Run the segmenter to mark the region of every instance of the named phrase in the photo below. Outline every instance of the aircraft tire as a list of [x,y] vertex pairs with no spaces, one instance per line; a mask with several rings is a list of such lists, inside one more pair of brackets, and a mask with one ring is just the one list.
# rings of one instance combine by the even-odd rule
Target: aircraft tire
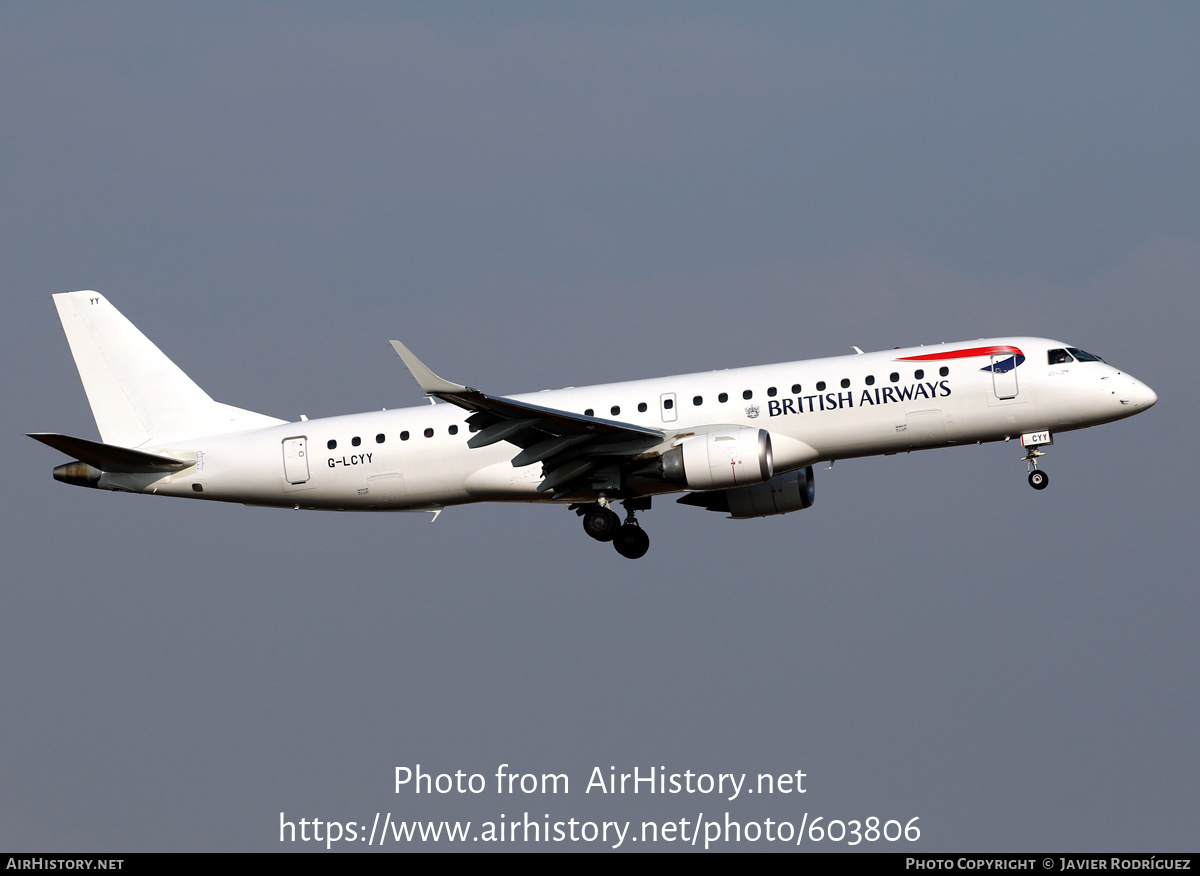
[[648,550],[650,541],[648,536],[637,524],[627,524],[620,527],[614,539],[614,546],[618,553],[629,559],[637,559],[645,555]]
[[1037,490],[1045,489],[1048,485],[1049,481],[1048,475],[1044,472],[1040,470],[1035,470],[1029,473],[1028,480],[1030,486]]
[[592,538],[602,542],[612,541],[621,527],[620,517],[610,509],[598,507],[583,515],[583,526],[586,533]]

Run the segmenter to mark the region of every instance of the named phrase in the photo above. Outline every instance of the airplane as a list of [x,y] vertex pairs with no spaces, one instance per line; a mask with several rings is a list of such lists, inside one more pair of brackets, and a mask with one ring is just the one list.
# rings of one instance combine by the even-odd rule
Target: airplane
[[1042,491],[1049,477],[1037,464],[1056,434],[1130,417],[1155,405],[1158,396],[1148,386],[1079,348],[1036,336],[997,338],[848,355],[508,396],[495,395],[439,377],[398,340],[390,343],[432,404],[293,422],[216,402],[95,290],[52,295],[101,437],[101,442],[53,433],[33,433],[29,436],[74,458],[53,470],[55,480],[90,488],[299,509],[432,512],[434,520],[444,507],[477,502],[546,502],[566,505],[580,516],[586,534],[633,560],[646,554],[650,540],[635,516],[657,496],[682,492],[677,501],[744,520],[808,509],[815,498],[813,467],[816,463],[977,443],[1020,440],[1030,486]]

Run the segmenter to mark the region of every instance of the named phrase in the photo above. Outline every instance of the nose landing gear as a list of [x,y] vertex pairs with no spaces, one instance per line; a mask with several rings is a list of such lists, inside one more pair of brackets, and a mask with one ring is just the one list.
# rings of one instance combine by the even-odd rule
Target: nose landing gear
[[1026,456],[1022,458],[1027,462],[1028,478],[1029,485],[1036,490],[1043,490],[1048,486],[1049,480],[1048,474],[1037,468],[1037,459],[1046,454],[1036,445],[1030,445],[1027,450]]
[[1026,448],[1026,454],[1022,459],[1027,462],[1028,480],[1030,486],[1036,490],[1043,490],[1049,485],[1049,478],[1046,473],[1038,469],[1038,459],[1045,455],[1045,451],[1041,450],[1041,446],[1048,446],[1054,444],[1053,435],[1049,430],[1029,432],[1021,434],[1021,445]]

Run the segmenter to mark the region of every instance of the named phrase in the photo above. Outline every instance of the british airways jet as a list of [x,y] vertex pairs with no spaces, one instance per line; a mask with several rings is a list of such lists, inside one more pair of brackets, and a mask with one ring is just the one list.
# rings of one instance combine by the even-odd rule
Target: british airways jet
[[446,506],[485,501],[563,503],[580,516],[586,533],[631,560],[646,554],[650,540],[636,518],[658,494],[684,493],[677,501],[742,519],[800,511],[814,503],[814,463],[975,443],[1020,440],[1031,487],[1044,490],[1049,477],[1037,464],[1055,434],[1129,417],[1153,406],[1158,398],[1148,386],[1077,347],[1040,337],[1006,337],[816,359],[502,397],[441,378],[397,340],[392,345],[425,394],[440,404],[290,422],[214,401],[98,292],[77,290],[53,297],[99,430],[101,442],[51,433],[29,436],[75,458],[53,470],[64,483],[110,490],[303,509],[439,512]]

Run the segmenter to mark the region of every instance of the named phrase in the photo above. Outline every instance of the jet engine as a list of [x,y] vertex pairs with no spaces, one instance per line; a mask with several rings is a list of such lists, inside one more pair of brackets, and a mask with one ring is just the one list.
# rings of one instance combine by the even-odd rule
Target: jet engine
[[694,490],[710,490],[759,483],[770,479],[773,474],[773,458],[770,434],[766,430],[749,428],[737,428],[690,437],[661,456],[662,478]]
[[729,489],[692,493],[677,499],[679,503],[697,506],[712,511],[729,513],[733,518],[741,519],[777,515],[805,509],[812,505],[815,497],[815,485],[812,466],[776,476],[762,483]]

